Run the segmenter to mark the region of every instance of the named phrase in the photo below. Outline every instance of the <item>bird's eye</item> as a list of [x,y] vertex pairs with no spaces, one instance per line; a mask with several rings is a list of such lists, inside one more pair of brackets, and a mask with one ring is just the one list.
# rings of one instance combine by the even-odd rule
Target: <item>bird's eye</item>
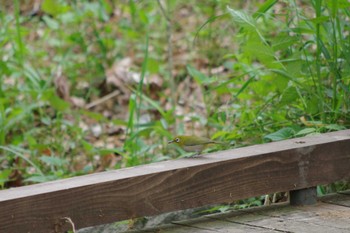
[[177,142],[180,142],[180,140],[181,139],[177,138],[176,137],[175,142],[179,143]]

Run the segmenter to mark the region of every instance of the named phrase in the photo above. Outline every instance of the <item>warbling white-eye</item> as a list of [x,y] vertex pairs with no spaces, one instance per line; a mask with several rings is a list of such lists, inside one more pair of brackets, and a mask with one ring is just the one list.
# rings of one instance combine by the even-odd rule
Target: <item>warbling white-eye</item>
[[167,142],[169,143],[167,144],[174,143],[176,144],[183,149],[188,152],[196,152],[196,155],[198,155],[207,147],[211,145],[209,144],[223,144],[223,143],[215,141],[212,140],[204,137],[192,136],[178,135],[180,136],[176,136],[173,140]]

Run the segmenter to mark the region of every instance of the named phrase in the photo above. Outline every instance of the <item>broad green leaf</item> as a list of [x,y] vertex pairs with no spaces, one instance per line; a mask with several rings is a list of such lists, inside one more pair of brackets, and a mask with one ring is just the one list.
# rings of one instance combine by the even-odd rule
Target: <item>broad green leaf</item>
[[231,9],[231,8],[227,6],[227,8],[233,19],[238,25],[249,31],[254,31],[258,36],[263,44],[268,45],[267,41],[266,40],[261,33],[258,28],[257,28],[255,19],[246,13],[242,11]]
[[251,36],[249,41],[246,42],[242,47],[243,51],[244,51],[246,56],[248,56],[252,58],[252,60],[258,59],[260,63],[261,63],[268,67],[268,68],[272,68],[276,69],[282,67],[276,62],[275,55],[273,49],[269,46],[265,44],[255,35],[256,36]]
[[278,74],[282,77],[287,78],[289,80],[290,80],[299,85],[302,86],[302,85],[296,78],[292,76],[284,70],[280,69],[270,69],[271,72]]
[[296,136],[302,136],[311,134],[316,132],[316,128],[306,128],[304,129],[303,129],[299,131],[294,135]]
[[2,169],[4,170],[0,170],[0,187],[3,188],[3,187],[5,183],[5,182],[9,181],[9,178],[11,174],[12,170],[10,169]]
[[278,141],[288,139],[293,137],[295,133],[295,132],[292,128],[288,127],[284,128],[283,128],[273,133],[269,134],[265,136],[264,137],[265,140]]
[[296,102],[298,100],[299,96],[296,88],[292,86],[285,89],[285,90],[282,94],[279,103],[281,105],[289,105]]
[[272,47],[274,51],[283,50],[287,49],[291,46],[299,42],[300,40],[296,37],[283,35],[272,38]]
[[228,11],[231,15],[233,18],[233,20],[241,26],[248,29],[252,30],[256,30],[255,20],[250,16],[244,12],[243,11],[235,10],[227,6]]
[[70,106],[70,104],[62,99],[56,95],[53,89],[49,89],[44,93],[42,98],[50,103],[50,106],[54,108],[59,111],[63,111],[67,110]]
[[55,15],[59,13],[58,8],[59,10],[59,3],[57,1],[53,0],[44,0],[41,5],[41,9],[44,10],[42,11],[51,15]]
[[306,109],[305,109],[308,114],[313,115],[319,113],[319,108],[320,100],[315,96],[312,97],[305,100],[306,104]]
[[346,127],[341,125],[335,124],[329,124],[331,125],[326,125],[325,128],[333,131],[345,130],[346,128]]
[[53,95],[48,99],[52,107],[59,111],[64,111],[68,109],[69,109],[70,106],[69,103],[63,100],[56,95]]
[[69,10],[69,6],[64,5],[60,4],[60,2],[56,0],[44,0],[41,4],[41,9],[46,13],[50,15],[55,16],[62,13],[66,12]]

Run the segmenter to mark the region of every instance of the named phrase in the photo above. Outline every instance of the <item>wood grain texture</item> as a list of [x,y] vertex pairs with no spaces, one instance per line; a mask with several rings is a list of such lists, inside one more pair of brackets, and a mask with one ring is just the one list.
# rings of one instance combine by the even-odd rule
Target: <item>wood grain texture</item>
[[236,200],[269,193],[307,188],[320,184],[325,184],[350,177],[350,129],[311,137],[300,138],[230,150],[205,155],[199,158],[179,159],[124,169],[100,173],[29,186],[0,191],[0,232],[63,232],[72,228],[63,218],[68,217],[73,221],[77,229],[84,227],[117,221],[134,217],[159,214],[165,212],[196,207],[208,204],[228,202]]
[[170,224],[142,230],[132,230],[126,232],[130,233],[154,233],[165,232],[170,233],[199,232],[204,232],[255,233],[265,233],[263,232],[276,233],[308,232],[315,233],[323,232],[342,233],[346,233],[350,232],[350,195],[332,194],[320,198],[320,200],[317,204],[309,206],[291,206],[286,203],[280,203],[269,206],[265,206],[233,211],[225,213],[218,213],[205,216],[195,219],[179,221],[175,221]]
[[[260,207],[245,211],[239,211],[223,215],[214,216],[209,218],[226,221],[230,223],[241,224],[247,226],[266,229],[272,232],[306,232],[311,233],[328,232],[341,233],[350,232],[350,209],[349,207],[320,202],[316,204],[308,206],[297,206],[280,205],[265,207]],[[213,222],[211,225],[213,230],[218,223]],[[202,226],[199,224],[191,224],[191,226]],[[350,197],[348,196],[346,201],[350,202]],[[227,224],[219,224],[225,228]],[[231,233],[239,232],[233,229]],[[330,200],[334,199],[331,195],[329,199]]]

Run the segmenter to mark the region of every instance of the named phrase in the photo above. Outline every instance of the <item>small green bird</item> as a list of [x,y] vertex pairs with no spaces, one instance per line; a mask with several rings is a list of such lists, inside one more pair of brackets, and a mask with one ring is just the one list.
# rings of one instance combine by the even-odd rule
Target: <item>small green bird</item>
[[169,141],[168,140],[168,144],[175,143],[183,149],[188,152],[196,152],[196,155],[198,155],[206,148],[212,144],[223,144],[223,143],[215,141],[212,140],[204,137],[192,136],[178,135],[180,136],[176,136],[173,140]]

